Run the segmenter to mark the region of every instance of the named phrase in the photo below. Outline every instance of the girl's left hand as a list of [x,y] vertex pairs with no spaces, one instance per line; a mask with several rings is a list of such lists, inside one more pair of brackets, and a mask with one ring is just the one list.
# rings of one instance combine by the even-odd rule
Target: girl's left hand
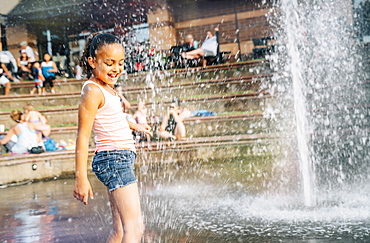
[[137,123],[136,128],[135,130],[139,132],[144,132],[144,133],[149,135],[152,136],[151,129],[151,127],[149,125],[145,124],[138,124]]

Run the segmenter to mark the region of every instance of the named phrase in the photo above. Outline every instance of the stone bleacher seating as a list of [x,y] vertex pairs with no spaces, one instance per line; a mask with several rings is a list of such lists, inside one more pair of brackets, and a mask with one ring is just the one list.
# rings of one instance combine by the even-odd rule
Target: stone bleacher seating
[[[272,96],[259,88],[262,79],[269,79],[270,71],[265,61],[238,63],[234,65],[219,65],[200,70],[196,68],[157,73],[154,79],[154,91],[144,74],[129,75],[124,81],[126,95],[132,102],[135,109],[138,98],[146,95],[147,107],[151,111],[150,116],[160,116],[163,112],[163,108],[176,96],[183,100],[183,105],[191,110],[207,109],[217,113],[226,113],[210,117],[198,117],[190,118],[185,121],[189,139],[183,142],[154,141],[149,144],[139,144],[139,163],[163,163],[184,160],[205,159],[216,154],[220,157],[229,156],[242,156],[255,153],[257,147],[274,137],[267,129],[268,125],[262,114],[263,108]],[[58,94],[37,97],[29,95],[27,89],[32,86],[25,82],[13,86],[13,95],[8,97],[0,97],[0,124],[5,124],[8,129],[14,124],[9,117],[10,107],[21,108],[29,102],[36,107],[46,107],[39,111],[47,116],[49,124],[53,126],[51,137],[57,140],[76,139],[77,109],[82,80],[63,80],[58,82],[56,89]],[[48,152],[38,155],[24,155],[0,156],[0,173],[13,174],[9,172],[21,169],[24,173],[24,178],[14,176],[0,182],[2,184],[27,180],[48,178],[73,172],[74,156],[74,151],[57,151],[55,152]],[[36,164],[39,169],[33,172],[31,164]],[[92,150],[90,155],[92,156],[94,143],[92,138],[90,142]],[[229,152],[225,152],[226,147]]]

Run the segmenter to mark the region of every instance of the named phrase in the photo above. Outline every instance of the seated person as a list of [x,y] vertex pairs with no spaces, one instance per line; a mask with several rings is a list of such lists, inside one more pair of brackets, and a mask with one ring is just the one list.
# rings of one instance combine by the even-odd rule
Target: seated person
[[194,39],[193,35],[190,34],[186,36],[185,41],[189,46],[187,50],[187,52],[191,51],[198,48],[199,42],[194,40]]
[[[207,31],[207,36],[201,47],[196,49],[189,52],[185,52],[181,54],[183,58],[188,59],[193,59],[211,56],[216,56],[217,54],[217,44],[218,46],[217,40],[216,38],[211,31]],[[215,30],[218,31],[217,27]]]
[[9,94],[11,87],[10,81],[8,79],[5,75],[6,74],[10,79],[14,81],[14,78],[11,73],[10,73],[5,65],[6,64],[4,64],[0,62],[0,85],[6,88],[4,94],[7,95]]
[[[138,108],[134,115],[133,114],[133,119],[135,119],[136,123],[139,124],[144,125],[148,125],[147,116],[148,118],[147,111],[147,110],[145,106],[145,101],[140,101],[138,104]],[[136,132],[141,134],[139,135],[142,136],[146,136],[146,141],[150,142],[150,134],[146,134],[142,132]]]
[[186,138],[186,131],[184,123],[184,121],[187,109],[180,110],[180,101],[178,98],[174,98],[173,102],[170,104],[170,108],[168,112],[164,117],[162,123],[159,127],[158,132],[158,136],[164,139],[168,139],[185,140]]
[[[40,112],[36,111],[32,105],[27,105],[23,107],[23,111],[24,117],[25,115],[24,121],[29,122],[45,125],[46,125],[47,122],[46,119]],[[42,133],[40,132],[36,132],[38,136],[38,140],[41,141],[42,137]]]
[[22,79],[22,80],[33,79],[33,78],[31,75],[32,71],[31,70],[31,65],[30,58],[28,57],[26,52],[24,52],[20,51],[20,56],[18,59],[17,57],[18,75],[20,75]]
[[193,35],[189,34],[190,35],[187,35],[185,39],[185,43],[183,44],[171,47],[171,53],[173,53],[175,62],[176,61],[178,61],[180,57],[180,53],[187,52],[194,50],[198,48],[198,41],[195,41]]
[[[12,153],[26,153],[30,148],[38,146],[38,145],[43,142],[39,140],[36,132],[39,131],[45,136],[49,136],[51,130],[49,125],[44,125],[36,123],[30,122],[25,121],[25,115],[20,111],[15,110],[11,112],[11,117],[14,121],[18,123],[15,127],[11,128],[7,134],[2,136],[0,142],[1,145],[5,145]],[[16,143],[10,141],[13,135],[16,135],[18,139]]]

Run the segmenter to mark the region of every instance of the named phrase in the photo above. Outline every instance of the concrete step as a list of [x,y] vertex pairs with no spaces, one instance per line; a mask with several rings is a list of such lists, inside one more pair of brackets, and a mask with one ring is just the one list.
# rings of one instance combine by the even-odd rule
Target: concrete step
[[[76,92],[80,91],[84,80],[68,79],[56,79],[54,83],[55,89],[57,93],[65,93]],[[12,87],[10,91],[10,95],[16,96],[29,94],[30,92],[34,87],[34,82],[32,81],[23,81],[19,83],[12,83],[11,85]]]
[[[138,87],[125,89],[124,94],[127,99],[134,102],[144,99],[149,101],[154,100],[173,99],[173,97],[187,98],[207,94],[213,95],[238,92],[243,91],[258,91],[260,88],[261,80],[269,79],[271,75],[250,75],[241,77],[233,78],[200,81],[184,83],[180,85],[176,84],[140,88]],[[43,95],[22,95],[4,96],[0,97],[0,110],[3,109],[15,108],[20,109],[29,103],[35,107],[66,106],[77,106],[80,99],[80,92],[72,92],[70,93],[63,93]]]
[[[128,89],[132,88],[145,87],[153,84],[156,86],[167,86],[172,84],[176,84],[178,85],[189,82],[189,80],[196,81],[221,79],[228,78],[235,78],[250,75],[254,75],[270,73],[269,64],[267,61],[253,61],[247,62],[221,65],[208,67],[204,69],[196,68],[182,69],[170,70],[136,74],[123,75],[120,82],[122,82],[124,87]],[[55,87],[56,93],[67,93],[74,92],[79,93],[81,89],[82,85],[85,80],[67,79],[57,79],[55,82]],[[12,83],[12,88],[10,92],[11,95],[16,95],[29,94],[34,86],[33,81],[24,81],[20,83]]]
[[205,68],[199,68],[177,69],[162,71],[152,72],[136,75],[138,76],[132,75],[123,78],[123,83],[125,87],[144,87],[153,83],[158,86],[173,84],[181,84],[186,83],[190,80],[194,82],[205,80],[214,80],[228,78],[234,78],[252,75],[259,75],[271,73],[270,65],[268,61],[264,60],[260,61],[252,61],[212,66]]
[[[138,158],[136,164],[137,167],[153,164],[176,163],[188,163],[195,160],[222,159],[242,158],[247,159],[254,156],[270,156],[275,154],[279,151],[274,151],[278,146],[273,146],[278,138],[282,136],[281,134],[260,134],[258,135],[228,136],[205,138],[199,138],[186,141],[176,142],[155,142],[137,145],[137,150]],[[56,151],[39,154],[9,155],[0,157],[0,185],[53,178],[68,174],[73,174],[75,151]],[[91,161],[94,154],[94,150],[89,150],[88,170],[91,171]]]
[[[199,137],[226,136],[249,134],[267,133],[276,132],[275,128],[271,127],[271,121],[263,118],[263,113],[244,113],[246,114],[226,115],[220,115],[208,117],[194,117],[186,119],[184,122],[187,129],[187,137],[191,139]],[[70,139],[75,140],[77,135],[77,126],[72,126],[70,127],[59,127],[53,128],[50,137],[57,141]],[[150,124],[153,130],[152,142],[158,140],[157,133],[157,128],[159,124]],[[94,135],[92,134],[89,145],[94,148]]]
[[[251,93],[239,94],[233,94],[218,96],[207,96],[199,98],[182,99],[182,107],[187,107],[190,111],[194,111],[204,109],[217,113],[232,112],[262,111],[266,104],[271,101],[271,95],[265,92],[249,92]],[[72,107],[64,107],[48,109],[39,109],[40,112],[48,118],[48,124],[54,126],[59,126],[65,124],[77,124],[77,106]],[[147,106],[149,111],[148,114],[150,117],[163,115],[167,110],[170,100],[162,100],[157,102],[147,102]],[[8,129],[16,124],[9,118],[10,111],[0,113],[0,124],[4,124],[6,129]],[[132,103],[132,111],[136,110],[137,103]]]

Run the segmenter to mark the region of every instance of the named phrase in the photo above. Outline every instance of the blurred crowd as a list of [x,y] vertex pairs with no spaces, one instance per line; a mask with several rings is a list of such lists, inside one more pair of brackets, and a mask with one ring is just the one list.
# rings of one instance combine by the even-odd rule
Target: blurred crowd
[[[34,87],[30,90],[30,94],[44,95],[48,91],[55,94],[54,81],[59,71],[56,63],[52,60],[52,56],[48,53],[44,53],[42,61],[37,61],[35,57],[35,53],[33,49],[29,47],[27,41],[20,43],[19,56],[15,59],[9,52],[5,51],[0,52],[0,84],[4,89],[4,94],[8,95],[11,88],[10,81],[16,82],[25,81],[34,81]],[[27,105],[21,110],[13,110],[10,115],[17,124],[9,130],[6,134],[0,135],[0,142],[3,153],[40,153],[46,151],[52,151],[60,149],[69,149],[74,148],[74,144],[69,144],[64,141],[59,143],[50,138],[51,128],[47,123],[47,119],[31,105]],[[150,48],[149,43],[139,43],[125,46],[126,50],[126,56],[125,69],[127,73],[137,72],[156,69],[162,69],[169,63],[178,67],[183,65],[188,60],[201,59],[208,56],[216,56],[217,43],[211,31],[208,31],[206,38],[202,45],[194,39],[192,35],[187,35],[183,44],[172,47],[169,54],[164,59],[163,55]],[[129,113],[131,107],[130,103],[123,94],[121,83],[117,83],[114,88],[121,100],[122,104],[122,111],[127,115],[127,119],[138,124],[150,124],[154,129],[156,139],[171,140],[186,140],[186,128],[184,124],[184,120],[193,115],[186,107],[182,107],[180,99],[174,98],[166,107],[164,114],[158,117],[147,115],[151,113],[146,106],[145,100],[139,100],[136,111],[132,114]],[[146,141],[149,142],[153,139],[151,136],[138,132],[133,132],[134,139],[138,142]],[[75,75],[78,80],[84,78],[81,68],[76,60],[75,71]]]
[[46,93],[48,87],[51,93],[55,93],[54,85],[54,81],[59,71],[56,64],[52,59],[52,56],[48,53],[44,53],[42,61],[36,61],[35,54],[34,50],[25,41],[20,43],[19,57],[15,58],[13,56],[10,52],[6,51],[0,51],[0,84],[4,89],[4,95],[9,95],[11,88],[11,81],[15,82],[26,81],[33,81],[35,86],[30,92],[32,94],[37,93],[40,95]]

